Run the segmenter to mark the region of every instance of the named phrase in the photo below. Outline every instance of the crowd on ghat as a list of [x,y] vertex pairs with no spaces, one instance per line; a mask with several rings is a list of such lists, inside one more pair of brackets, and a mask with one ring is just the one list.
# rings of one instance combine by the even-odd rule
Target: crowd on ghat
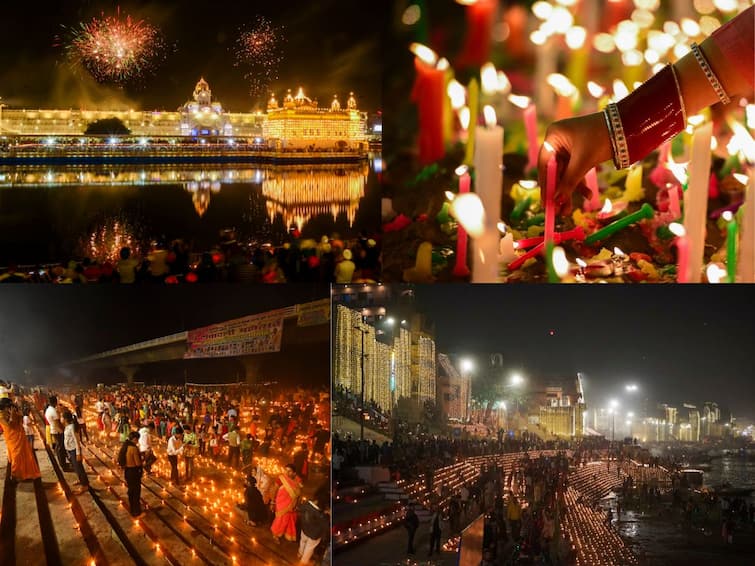
[[[329,464],[330,433],[328,429],[330,407],[326,392],[312,390],[282,391],[243,385],[216,387],[120,385],[122,386],[77,391],[67,396],[69,403],[64,403],[60,395],[37,388],[19,396],[26,415],[33,419],[35,411],[44,420],[47,442],[53,449],[63,470],[77,472],[78,494],[90,488],[82,463],[82,449],[96,433],[99,439],[117,438],[120,445],[116,464],[122,468],[128,488],[130,511],[135,518],[141,516],[140,493],[143,474],[154,474],[153,467],[158,460],[169,461],[171,483],[181,488],[194,478],[194,458],[202,456],[240,471],[245,478],[244,501],[237,505],[251,528],[269,528],[275,542],[299,540],[299,564],[310,564],[316,549],[321,548],[323,564],[329,564],[330,499]],[[263,473],[258,461],[264,458],[277,458],[283,471],[276,478]],[[302,493],[305,486],[313,495],[303,500]],[[97,431],[90,430],[92,422],[96,422]]]
[[99,283],[148,283],[165,284],[231,282],[236,283],[275,283],[298,282],[344,283],[377,281],[380,276],[380,251],[377,242],[366,234],[354,239],[346,240],[324,236],[318,241],[295,237],[281,246],[261,245],[246,247],[233,240],[225,242],[213,249],[199,254],[192,253],[190,245],[183,240],[175,240],[169,246],[153,242],[149,250],[141,255],[130,247],[121,247],[117,258],[85,257],[53,265],[26,267],[10,264],[0,271],[0,283],[57,283],[76,284]]

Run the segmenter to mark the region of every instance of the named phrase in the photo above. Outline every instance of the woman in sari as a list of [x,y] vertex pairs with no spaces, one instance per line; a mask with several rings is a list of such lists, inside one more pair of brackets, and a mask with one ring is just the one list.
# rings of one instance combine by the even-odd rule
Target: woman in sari
[[271,531],[274,537],[275,542],[279,544],[281,537],[285,537],[288,541],[296,541],[296,510],[299,497],[301,493],[301,485],[297,478],[294,466],[290,464],[286,466],[285,474],[280,475],[279,479],[280,485],[275,497],[275,517],[271,527]]
[[13,480],[17,481],[32,480],[41,477],[40,471],[22,424],[22,416],[20,410],[7,397],[0,399],[0,425],[3,431],[8,453],[8,457],[11,463],[11,475]]

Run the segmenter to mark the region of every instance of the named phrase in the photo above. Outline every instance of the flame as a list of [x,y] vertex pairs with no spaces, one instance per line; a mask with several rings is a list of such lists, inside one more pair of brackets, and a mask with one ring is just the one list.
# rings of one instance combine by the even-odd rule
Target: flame
[[683,184],[687,182],[687,175],[686,171],[687,163],[676,163],[669,156],[669,160],[666,166],[669,169],[680,184]]
[[722,216],[723,220],[727,222],[731,222],[734,217],[733,213],[728,210],[723,212]]
[[470,124],[471,118],[470,110],[466,105],[459,110],[459,119],[461,127],[465,130],[468,130]]
[[498,76],[495,67],[492,63],[488,62],[482,66],[480,73],[481,81],[481,87],[483,94],[488,95],[494,94],[498,88]]
[[538,186],[537,181],[535,180],[520,180],[518,183],[522,188],[530,190],[533,189]]
[[497,88],[498,92],[505,94],[511,91],[511,84],[509,79],[507,75],[502,71],[497,71],[497,80],[498,84]]
[[600,212],[604,214],[609,214],[612,212],[613,208],[612,203],[610,199],[606,199],[602,208]]
[[748,176],[743,174],[737,173],[733,173],[734,178],[743,185],[745,185],[746,186],[749,180]]
[[624,82],[620,79],[614,79],[613,85],[614,101],[617,102],[621,100],[629,94],[628,89]]
[[682,224],[675,222],[671,222],[668,227],[669,229],[675,236],[682,237],[686,235],[686,230]]
[[447,94],[451,100],[451,105],[454,110],[458,110],[464,106],[466,97],[466,91],[463,85],[454,79],[455,80],[450,81],[447,88]]
[[553,249],[552,258],[552,262],[554,269],[559,277],[563,277],[567,275],[569,271],[569,262],[566,256],[565,251],[562,247],[558,246]]
[[555,152],[555,150],[551,144],[547,141],[545,141],[544,140],[543,145],[545,148],[547,150],[551,152]]
[[599,98],[605,93],[605,88],[592,80],[587,83],[587,87],[589,94],[595,98]]
[[458,166],[454,171],[457,176],[461,176],[467,173],[469,169],[467,165],[461,164],[463,165]]
[[626,257],[626,254],[618,247],[614,247],[614,255],[621,257]]
[[425,63],[431,66],[435,66],[438,61],[438,55],[430,48],[422,44],[416,42],[411,44],[409,48],[412,53],[418,58]]
[[505,235],[507,231],[507,229],[505,224],[503,221],[499,221],[497,224],[497,228],[502,235]]
[[445,195],[447,200],[449,201],[453,201],[455,198],[455,194],[451,191],[445,191]]
[[755,162],[755,141],[744,126],[735,121],[731,121],[729,124],[734,134],[730,143],[731,144],[736,142],[738,149],[744,156],[747,161],[751,163]]
[[706,269],[706,276],[709,283],[713,284],[717,284],[722,282],[727,275],[727,271],[715,263],[710,263]]
[[554,88],[554,89],[559,96],[567,97],[571,97],[577,94],[577,89],[573,83],[565,76],[559,73],[553,73],[548,76],[546,80],[549,85]]
[[442,70],[444,71],[449,69],[450,67],[450,63],[447,58],[444,57],[439,60],[436,66],[437,71],[438,70]]
[[485,213],[483,204],[478,195],[474,193],[466,193],[457,196],[452,203],[452,213],[470,236],[477,238],[483,234],[485,229]]
[[508,97],[508,101],[519,108],[524,109],[528,107],[531,101],[530,97],[522,95],[510,94]]
[[587,33],[585,28],[580,26],[572,26],[566,33],[565,38],[567,46],[572,49],[577,49],[581,48],[584,44],[586,39]]
[[576,261],[580,268],[584,269],[587,265],[587,263],[583,260],[581,258],[577,258]]
[[495,110],[491,105],[486,105],[483,110],[484,117],[486,126],[489,128],[496,126],[497,120]]

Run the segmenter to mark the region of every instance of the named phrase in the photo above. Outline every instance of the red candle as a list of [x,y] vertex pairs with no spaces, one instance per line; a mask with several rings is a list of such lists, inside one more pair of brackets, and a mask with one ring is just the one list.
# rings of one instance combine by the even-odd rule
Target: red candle
[[589,212],[590,211],[596,210],[600,207],[599,192],[596,169],[594,167],[589,170],[585,177],[585,183],[591,193],[590,199],[585,199],[583,207],[585,211]]
[[525,172],[537,167],[539,148],[537,137],[537,132],[536,109],[534,104],[530,104],[524,111],[524,121],[526,132],[528,147],[528,163]]
[[688,271],[689,261],[689,242],[683,225],[674,222],[669,225],[669,230],[676,236],[674,243],[677,249],[677,283],[689,283],[689,277]]
[[679,193],[680,187],[675,184],[669,184],[667,188],[669,203],[669,211],[672,215],[673,219],[677,219],[681,217],[681,213]]
[[480,67],[489,60],[493,19],[495,15],[498,0],[456,0],[460,3],[466,5],[467,32],[464,46],[461,52],[458,62],[461,67],[469,66],[474,67]]
[[555,226],[555,202],[554,202],[556,186],[556,182],[557,164],[555,152],[552,146],[546,141],[544,144],[546,149],[552,153],[547,163],[546,180],[545,218],[544,242],[546,249],[553,241]]
[[[467,263],[468,235],[460,223],[458,223],[457,239],[456,262],[453,271],[453,275],[457,277],[467,277],[470,273]],[[461,167],[456,171],[459,176],[459,194],[469,193],[471,179],[466,167]]]
[[436,68],[437,56],[432,50],[420,44],[411,44],[410,50],[415,54],[416,78],[410,99],[418,105],[419,129],[419,146],[420,164],[426,165],[441,159],[445,153],[443,138],[443,116],[445,81],[445,70]]

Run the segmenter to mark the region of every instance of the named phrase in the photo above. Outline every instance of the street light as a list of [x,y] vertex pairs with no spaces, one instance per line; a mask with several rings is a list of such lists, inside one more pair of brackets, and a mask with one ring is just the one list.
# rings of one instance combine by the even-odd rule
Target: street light
[[638,386],[635,384],[628,384],[625,386],[625,390],[628,392],[634,393],[634,392],[638,391]]
[[609,412],[612,416],[612,435],[611,442],[614,443],[615,439],[615,417],[616,411],[619,405],[618,400],[612,398],[609,402],[609,408],[610,406]]
[[[460,361],[460,368],[462,376],[467,375],[473,371],[475,366],[474,361],[469,358],[462,358]],[[471,385],[469,386],[470,393],[466,398],[462,399],[463,404],[462,415],[462,420],[465,424],[469,417],[469,408],[471,393]]]

